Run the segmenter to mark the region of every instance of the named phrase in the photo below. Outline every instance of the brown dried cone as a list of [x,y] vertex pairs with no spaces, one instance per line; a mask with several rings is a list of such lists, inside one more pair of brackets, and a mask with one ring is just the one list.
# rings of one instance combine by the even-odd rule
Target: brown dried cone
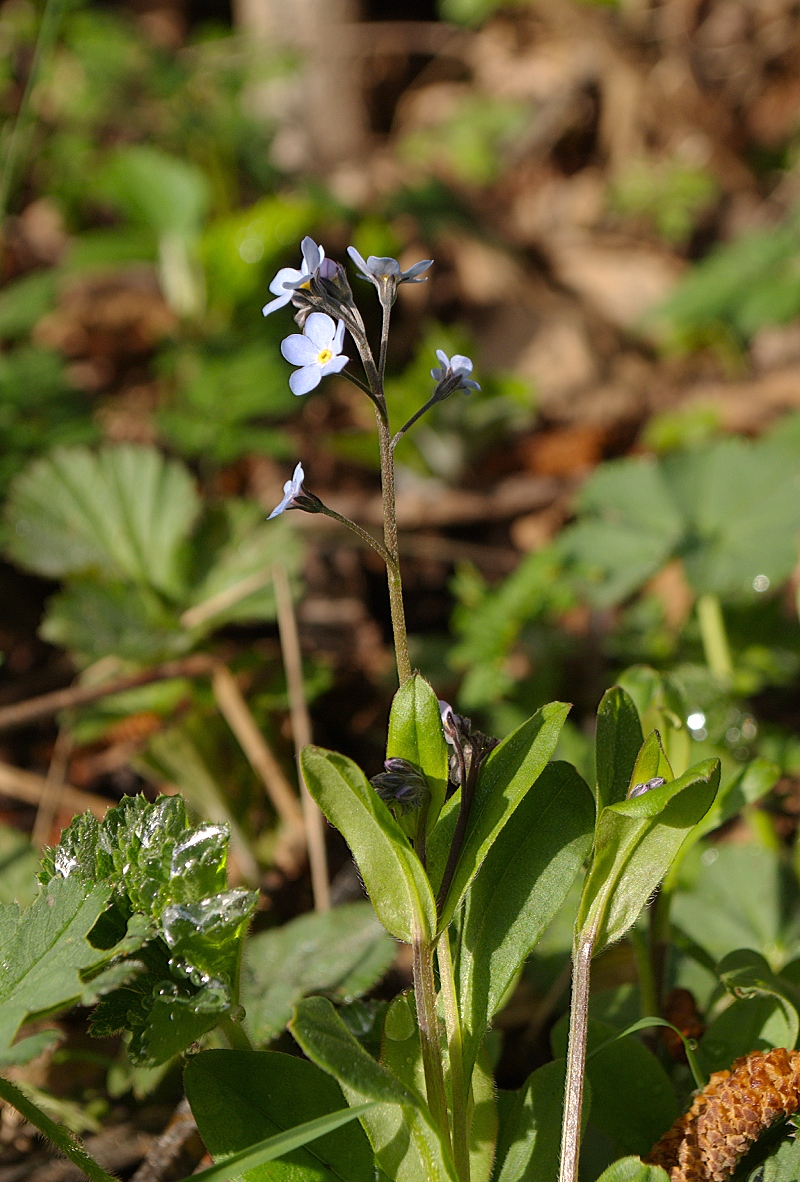
[[678,1119],[659,1141],[645,1160],[649,1164],[659,1165],[669,1173],[671,1182],[724,1182],[760,1135],[780,1116],[789,1116],[800,1110],[800,1053],[778,1048],[765,1052],[754,1052],[735,1061],[731,1070],[714,1073],[709,1083],[696,1097],[688,1113]]

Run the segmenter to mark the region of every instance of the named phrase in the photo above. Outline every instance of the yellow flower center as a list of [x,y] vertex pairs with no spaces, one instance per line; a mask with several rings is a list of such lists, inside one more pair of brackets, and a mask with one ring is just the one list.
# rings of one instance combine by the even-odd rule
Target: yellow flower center
[[333,352],[329,349],[326,348],[321,350],[317,358],[318,365],[326,365],[333,357]]

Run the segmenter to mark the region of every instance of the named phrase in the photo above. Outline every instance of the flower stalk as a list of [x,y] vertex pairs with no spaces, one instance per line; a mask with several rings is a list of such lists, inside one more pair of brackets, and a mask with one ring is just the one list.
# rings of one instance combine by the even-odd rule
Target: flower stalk
[[577,937],[573,951],[572,984],[562,1137],[560,1169],[558,1182],[578,1182],[578,1172],[580,1152],[582,1108],[587,1044],[590,971],[596,935],[594,930],[582,931]]

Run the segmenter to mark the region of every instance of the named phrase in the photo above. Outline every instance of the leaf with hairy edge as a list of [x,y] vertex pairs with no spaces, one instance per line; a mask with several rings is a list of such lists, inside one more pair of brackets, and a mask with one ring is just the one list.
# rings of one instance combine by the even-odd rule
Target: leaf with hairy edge
[[461,931],[458,984],[464,1038],[465,1074],[469,1074],[488,1025],[518,970],[563,903],[590,848],[594,824],[594,806],[591,791],[571,765],[556,761],[544,769],[499,835],[480,868],[467,899]]
[[95,572],[112,579],[148,584],[171,597],[179,599],[185,587],[180,567],[181,551],[199,514],[200,502],[192,476],[183,464],[165,459],[156,448],[125,445],[103,448],[96,454],[83,447],[60,448],[28,467],[13,483],[5,512],[8,529],[8,551],[13,560],[25,568],[51,578]]
[[598,708],[595,744],[597,777],[597,814],[606,806],[626,798],[637,756],[643,743],[643,734],[638,712],[632,699],[622,687],[617,685],[608,690],[604,695]]
[[451,1158],[432,1122],[427,1107],[418,1094],[370,1056],[340,1019],[330,1002],[322,998],[310,998],[298,1003],[290,1028],[301,1048],[311,1061],[336,1079],[350,1105],[376,1100],[378,1107],[360,1119],[383,1171],[395,1182],[456,1182]]
[[669,1176],[661,1167],[644,1164],[639,1157],[630,1156],[619,1160],[606,1169],[600,1177],[597,1182],[669,1182]]
[[[311,1062],[292,1055],[266,1051],[207,1050],[189,1059],[184,1072],[185,1091],[204,1144],[217,1162],[268,1138],[345,1108],[345,1100],[336,1082]],[[247,1182],[374,1182],[374,1156],[362,1128],[357,1122],[329,1134],[267,1166],[259,1166],[246,1173]]]
[[377,919],[370,902],[360,901],[338,906],[327,912],[303,915],[281,926],[250,937],[245,946],[241,985],[241,1001],[247,1011],[246,1026],[257,1044],[265,1044],[280,1034],[290,1018],[294,1004],[307,994],[332,991],[348,1003],[370,988],[385,974],[396,955],[396,946]]
[[622,937],[635,921],[650,895],[664,877],[690,831],[703,817],[713,802],[719,784],[720,766],[718,760],[707,760],[693,767],[678,779],[637,797],[606,807],[599,817],[596,830],[594,859],[585,883],[576,930],[595,932],[596,951]]
[[436,929],[436,908],[427,875],[404,833],[357,765],[347,757],[310,745],[302,753],[302,768],[308,790],[330,822],[343,834],[353,854],[378,917],[391,934],[409,944],[418,935],[430,941]]
[[[550,703],[539,710],[492,751],[481,769],[470,813],[464,844],[439,922],[439,931],[448,925],[493,843],[527,792],[543,770],[554,752],[558,737],[570,707],[562,703]],[[438,887],[440,880],[434,879],[433,862],[431,858],[431,873],[434,886]],[[441,864],[440,877],[444,868]]]
[[427,832],[432,831],[444,803],[448,780],[448,753],[442,727],[440,711],[435,693],[427,681],[416,673],[399,689],[394,698],[390,715],[387,756],[403,758],[420,770],[426,778],[431,794],[427,820]]
[[15,903],[0,909],[0,1063],[15,1061],[15,1050],[11,1045],[19,1027],[31,1016],[69,1006],[79,999],[84,989],[82,974],[108,959],[108,953],[93,946],[86,937],[108,905],[110,890],[105,886],[55,877],[43,887],[38,896],[28,908],[21,912]]

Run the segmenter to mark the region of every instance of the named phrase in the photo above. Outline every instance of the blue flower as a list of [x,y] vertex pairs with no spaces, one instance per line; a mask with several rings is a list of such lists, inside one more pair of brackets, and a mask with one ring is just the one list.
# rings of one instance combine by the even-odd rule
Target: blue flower
[[292,364],[300,367],[289,379],[290,388],[295,395],[303,395],[317,387],[324,376],[342,371],[350,358],[341,354],[345,328],[344,322],[339,320],[338,325],[325,313],[313,312],[306,320],[303,334],[293,334],[282,342],[281,351],[285,359]]
[[302,507],[295,502],[304,494],[303,485],[305,476],[302,464],[298,463],[291,479],[284,484],[284,497],[278,506],[272,511],[267,520],[271,520],[288,509]]
[[277,297],[265,305],[261,311],[266,316],[288,304],[295,290],[308,283],[325,258],[324,249],[318,246],[310,237],[306,236],[301,243],[302,269],[281,268],[270,284],[268,289]]
[[473,363],[468,357],[456,354],[451,359],[439,348],[436,354],[442,368],[436,367],[431,370],[431,375],[438,383],[437,392],[439,396],[438,401],[458,389],[468,393],[472,390],[480,390],[480,385],[469,377],[473,369]]
[[404,282],[421,282],[426,281],[421,276],[432,264],[434,260],[422,260],[405,271],[401,270],[400,264],[394,258],[371,256],[365,261],[363,257],[354,247],[349,246],[348,253],[360,271],[363,278],[380,287],[382,281],[392,281],[396,284]]

